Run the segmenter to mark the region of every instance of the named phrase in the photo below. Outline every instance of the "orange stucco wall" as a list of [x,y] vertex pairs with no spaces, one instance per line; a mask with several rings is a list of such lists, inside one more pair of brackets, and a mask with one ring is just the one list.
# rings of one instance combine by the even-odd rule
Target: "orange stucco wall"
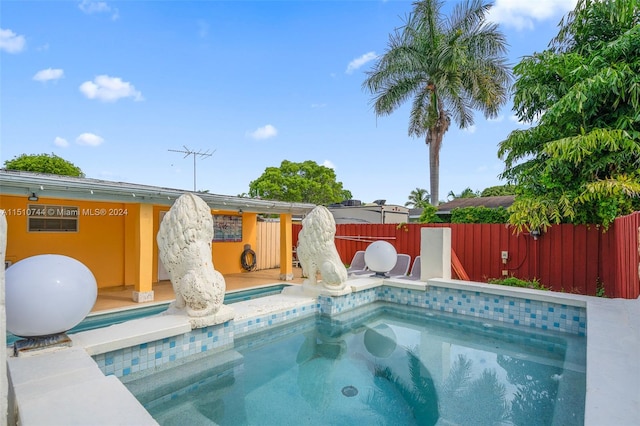
[[[241,257],[245,244],[250,244],[255,250],[257,235],[257,215],[254,213],[244,213],[242,216],[242,242],[214,242],[212,245],[212,252],[214,265],[215,269],[219,271],[223,274],[232,273],[240,273],[244,271],[241,265]],[[223,212],[216,211],[214,214],[225,214],[234,215],[237,213]]]
[[[4,209],[8,224],[7,247],[6,259],[15,262],[31,256],[42,254],[60,254],[74,258],[86,265],[93,273],[100,287],[123,285],[125,237],[124,229],[126,216],[122,214],[126,208],[125,203],[111,203],[64,200],[41,197],[38,202],[29,202],[26,197],[0,195],[0,209]],[[72,206],[79,207],[78,224],[78,232],[28,232],[27,216],[25,214],[28,204]],[[106,214],[100,213],[103,208]]]
[[[29,202],[26,196],[0,195],[0,208],[6,211],[8,225],[7,260],[14,262],[39,254],[62,254],[79,260],[93,272],[100,288],[134,285],[138,291],[151,291],[151,282],[158,282],[158,248],[156,238],[159,228],[161,212],[169,211],[169,206],[157,205],[153,206],[136,203],[118,203],[68,200],[40,197],[39,202]],[[26,211],[28,204],[48,204],[79,207],[78,232],[28,232],[27,216],[21,213]],[[243,272],[240,259],[246,243],[255,249],[257,236],[257,218],[255,213],[243,213],[242,218],[243,242],[213,242],[212,247],[212,256],[215,268],[223,274]],[[215,211],[211,214],[238,215],[235,211]]]
[[[254,213],[244,213],[242,216],[243,236],[243,242],[212,242],[212,259],[216,270],[223,274],[240,273],[244,271],[241,265],[241,255],[244,249],[244,245],[249,244],[255,249],[257,234],[257,215]],[[155,238],[159,229],[162,214],[169,211],[169,206],[154,206],[153,216],[154,218],[153,236],[154,234],[153,249],[154,253],[153,260],[153,278],[154,282],[158,282],[158,249],[157,242]],[[221,215],[239,215],[237,212],[231,211],[212,210],[212,214]]]

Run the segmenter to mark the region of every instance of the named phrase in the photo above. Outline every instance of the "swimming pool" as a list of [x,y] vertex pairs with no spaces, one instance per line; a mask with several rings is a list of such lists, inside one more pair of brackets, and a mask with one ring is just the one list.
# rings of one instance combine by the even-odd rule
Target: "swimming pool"
[[[90,313],[84,320],[67,332],[69,334],[105,327],[110,325],[117,324],[136,319],[158,314],[166,311],[170,301],[165,302],[160,302],[147,306],[142,306],[125,309],[115,310],[104,313]],[[281,293],[283,289],[292,286],[289,284],[276,284],[271,285],[242,290],[231,291],[225,293],[224,304],[231,304],[256,298]],[[20,338],[8,332],[6,341],[7,345],[11,345]]]
[[291,324],[237,339],[232,349],[148,374],[134,375],[121,379],[160,424],[201,424],[240,425],[293,423],[315,425],[357,423],[374,424],[519,424],[551,424],[578,425],[584,423],[586,337],[510,326],[494,320],[466,318],[444,312],[434,312],[377,302],[333,317],[315,316]]

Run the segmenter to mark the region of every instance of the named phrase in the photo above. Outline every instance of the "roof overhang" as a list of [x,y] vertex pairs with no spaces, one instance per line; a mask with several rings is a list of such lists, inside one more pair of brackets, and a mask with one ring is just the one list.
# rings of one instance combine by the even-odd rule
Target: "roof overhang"
[[[162,205],[171,205],[179,196],[192,191],[120,182],[106,181],[102,180],[17,171],[0,170],[0,194],[29,196],[33,193],[40,197],[94,201],[136,203]],[[201,198],[214,210],[238,211],[253,213],[305,215],[313,209],[316,205],[305,203],[295,203],[221,195],[202,192],[194,193]]]

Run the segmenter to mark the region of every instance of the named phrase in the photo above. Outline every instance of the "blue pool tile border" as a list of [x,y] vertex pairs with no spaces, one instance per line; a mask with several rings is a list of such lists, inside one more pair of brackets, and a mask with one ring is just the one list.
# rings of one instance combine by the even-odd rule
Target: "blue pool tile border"
[[263,313],[257,316],[228,321],[222,324],[193,330],[188,333],[92,356],[104,374],[121,377],[162,366],[189,356],[209,351],[222,351],[233,347],[235,339],[248,336],[263,329],[284,324],[317,314],[328,316],[334,316],[379,301],[418,308],[434,310],[501,322],[514,325],[586,336],[586,309],[583,307],[472,290],[429,285],[424,288],[404,288],[393,285],[382,285],[339,296],[319,295],[315,301],[276,312]]

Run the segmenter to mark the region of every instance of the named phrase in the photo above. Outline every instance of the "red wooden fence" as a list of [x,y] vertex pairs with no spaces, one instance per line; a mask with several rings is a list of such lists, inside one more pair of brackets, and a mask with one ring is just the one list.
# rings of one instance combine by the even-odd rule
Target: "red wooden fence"
[[640,280],[640,211],[633,214],[619,218],[615,222],[613,230],[614,232],[614,239],[615,257],[612,270],[615,274],[616,290],[617,290],[616,297],[621,297],[631,299],[637,298],[640,294],[639,286]]
[[[490,278],[501,278],[505,269],[508,275],[524,279],[537,279],[544,285],[558,291],[595,295],[599,284],[603,286],[608,297],[637,298],[640,294],[640,287],[638,266],[640,261],[639,243],[640,211],[632,215],[617,219],[606,233],[598,227],[581,225],[555,225],[536,239],[527,233],[515,234],[513,228],[497,224],[341,224],[336,227],[336,247],[344,263],[350,263],[356,250],[364,250],[373,241],[384,240],[393,244],[398,253],[407,253],[414,259],[420,252],[420,228],[425,227],[450,227],[452,231],[452,247],[472,281],[486,282]],[[295,247],[301,225],[294,225],[293,242]],[[503,264],[501,256],[502,251],[508,251],[507,263]]]

